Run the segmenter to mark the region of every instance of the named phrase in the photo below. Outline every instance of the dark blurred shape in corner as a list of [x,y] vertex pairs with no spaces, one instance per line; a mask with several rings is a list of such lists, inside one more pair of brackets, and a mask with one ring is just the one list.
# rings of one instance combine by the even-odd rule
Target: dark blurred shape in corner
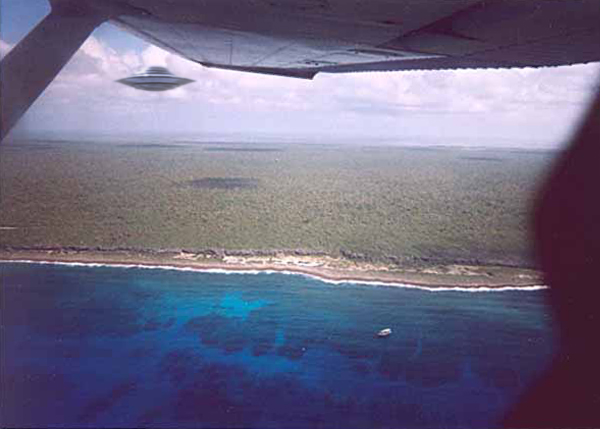
[[548,297],[558,324],[559,349],[552,366],[529,390],[505,418],[503,426],[509,428],[600,428],[600,170],[600,90],[569,147],[558,161],[540,192],[535,214],[536,251],[549,288]]

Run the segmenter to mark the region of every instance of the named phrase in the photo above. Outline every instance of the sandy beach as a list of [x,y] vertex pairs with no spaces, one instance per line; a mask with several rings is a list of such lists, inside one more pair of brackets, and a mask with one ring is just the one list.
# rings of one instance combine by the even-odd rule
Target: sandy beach
[[15,250],[0,250],[0,261],[20,261],[66,263],[101,264],[136,266],[185,268],[199,270],[245,271],[286,272],[306,275],[333,282],[373,283],[392,286],[397,285],[440,289],[485,288],[495,289],[512,288],[534,288],[544,285],[540,272],[531,269],[512,267],[480,265],[462,265],[458,264],[411,267],[360,262],[329,256],[301,256],[282,253],[275,256],[221,256],[183,252],[130,251],[110,250]]

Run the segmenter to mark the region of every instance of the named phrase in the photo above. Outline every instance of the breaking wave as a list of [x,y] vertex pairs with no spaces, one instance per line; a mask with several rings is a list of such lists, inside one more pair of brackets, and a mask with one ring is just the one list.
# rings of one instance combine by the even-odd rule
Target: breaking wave
[[13,263],[70,266],[75,267],[139,269],[164,270],[175,271],[205,273],[206,274],[247,275],[270,274],[278,274],[302,276],[320,281],[325,283],[337,285],[347,284],[372,286],[377,287],[394,287],[427,291],[432,292],[465,292],[469,293],[488,292],[525,291],[535,291],[547,289],[547,285],[513,286],[487,287],[473,286],[475,287],[451,286],[428,286],[397,282],[390,282],[346,279],[336,280],[318,276],[318,275],[290,270],[275,270],[267,269],[263,270],[257,269],[237,270],[218,268],[204,268],[184,267],[169,265],[136,264],[118,263],[75,262],[53,261],[22,260],[0,260],[0,263]]

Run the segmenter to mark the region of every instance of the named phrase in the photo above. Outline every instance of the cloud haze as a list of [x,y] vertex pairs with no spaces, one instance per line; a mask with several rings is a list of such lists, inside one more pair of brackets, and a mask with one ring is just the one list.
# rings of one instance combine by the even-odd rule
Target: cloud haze
[[[533,140],[556,145],[568,135],[578,117],[584,109],[597,82],[599,64],[580,65],[568,67],[531,69],[359,73],[342,75],[321,74],[311,81],[205,68],[151,45],[138,49],[121,48],[105,41],[102,36],[108,33],[118,41],[120,31],[103,25],[83,46],[27,114],[22,128],[103,133],[188,133],[196,135],[218,132],[288,134],[292,135],[365,136],[400,138],[415,136],[479,139],[484,137]],[[151,65],[166,65],[174,74],[193,79],[195,83],[164,93],[150,93],[136,90],[113,82]],[[7,52],[8,44],[0,42],[0,52]]]
[[4,56],[12,49],[13,46],[8,43],[3,41],[4,40],[0,40],[0,59],[5,57]]

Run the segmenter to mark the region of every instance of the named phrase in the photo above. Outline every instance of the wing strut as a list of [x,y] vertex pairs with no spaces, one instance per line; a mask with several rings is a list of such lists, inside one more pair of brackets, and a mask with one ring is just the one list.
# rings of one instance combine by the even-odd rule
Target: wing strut
[[16,46],[12,49],[0,63],[0,141],[4,138],[21,117],[51,82],[96,27],[108,18],[90,9],[83,10],[77,7],[53,7],[51,13],[47,16]]

